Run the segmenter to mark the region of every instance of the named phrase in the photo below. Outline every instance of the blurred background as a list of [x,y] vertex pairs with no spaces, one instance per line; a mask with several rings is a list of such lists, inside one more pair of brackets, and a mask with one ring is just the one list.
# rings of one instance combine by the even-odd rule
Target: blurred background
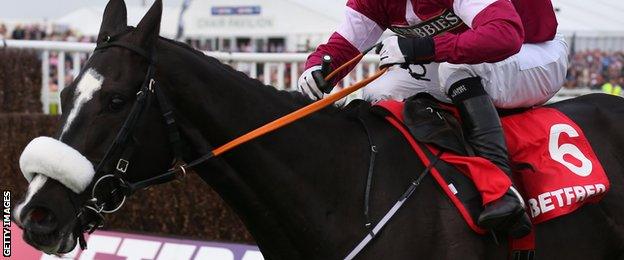
[[[186,42],[196,48],[209,52],[226,52],[213,55],[255,78],[281,89],[293,89],[306,57],[318,44],[323,43],[343,19],[345,0],[254,0],[170,0],[165,2],[161,31],[163,36]],[[624,82],[624,21],[620,15],[624,10],[624,2],[615,0],[553,0],[559,23],[559,32],[565,35],[571,47],[570,57],[571,62],[564,90],[554,100],[558,100],[594,91],[601,91],[606,84],[621,86]],[[35,0],[7,1],[0,10],[0,38],[13,40],[58,41],[77,43],[91,43],[95,41],[106,1],[88,1],[74,0],[58,2]],[[42,52],[42,88],[43,112],[55,114],[59,113],[57,93],[74,79],[93,45],[64,45],[60,44],[34,45],[15,43],[7,46],[25,48]],[[127,0],[129,24],[136,25],[153,0]],[[374,64],[363,64],[347,77],[343,85],[359,79],[375,70]],[[264,55],[228,55],[224,53],[251,53]],[[368,63],[374,63],[374,59],[368,59]]]
[[[319,44],[325,41],[343,19],[345,0],[266,0],[262,1],[244,0],[231,1],[225,0],[172,0],[165,2],[161,31],[163,36],[186,42],[198,49],[210,52],[259,53],[297,53],[304,54],[310,52]],[[564,91],[555,100],[592,91],[601,91],[605,84],[624,85],[624,19],[619,18],[624,9],[624,2],[615,0],[584,1],[580,0],[553,0],[559,23],[559,31],[566,36],[571,48],[571,63]],[[35,0],[7,1],[0,10],[0,38],[15,40],[59,41],[79,43],[94,42],[101,21],[101,17],[106,1],[88,1],[74,0],[58,2]],[[43,92],[44,112],[58,113],[56,93],[71,82],[80,68],[80,63],[84,62],[91,47],[74,49],[58,44],[31,49],[48,52],[40,59],[51,66],[43,67],[43,85],[49,88],[50,94]],[[282,89],[292,89],[295,85],[296,79],[302,68],[305,55],[269,55],[238,57],[215,55],[254,77]],[[129,23],[135,25],[151,4],[151,0],[127,0]],[[357,80],[376,69],[371,66],[364,65],[354,71],[344,84]],[[63,50],[61,58],[55,49]],[[278,62],[268,63],[266,59]]]
[[[0,177],[3,189],[11,190],[13,204],[21,197],[27,184],[23,179],[15,162],[26,143],[34,137],[41,135],[53,135],[58,123],[60,91],[74,80],[93,49],[106,0],[69,0],[57,1],[35,0],[15,1],[3,1],[0,5],[0,113]],[[164,0],[165,5],[160,35],[185,42],[278,89],[290,90],[294,88],[308,53],[325,41],[343,19],[345,0]],[[109,230],[133,233],[146,233],[154,237],[141,237],[146,240],[159,241],[155,236],[172,235],[183,237],[178,243],[194,243],[199,247],[215,246],[187,240],[212,241],[253,245],[253,240],[238,219],[219,197],[193,175],[185,180],[140,194],[118,213],[111,216]],[[564,88],[552,101],[556,101],[589,93],[605,91],[622,96],[621,87],[624,83],[624,0],[552,0],[559,22],[559,32],[565,35],[571,48],[570,57],[571,63]],[[343,86],[363,78],[377,69],[375,57],[369,57],[341,82]],[[135,25],[153,2],[152,0],[127,0],[129,24]],[[240,249],[219,245],[233,253],[210,259],[243,259],[246,251],[253,252],[245,259],[262,259],[253,246]],[[126,233],[105,233],[100,235],[128,239]]]

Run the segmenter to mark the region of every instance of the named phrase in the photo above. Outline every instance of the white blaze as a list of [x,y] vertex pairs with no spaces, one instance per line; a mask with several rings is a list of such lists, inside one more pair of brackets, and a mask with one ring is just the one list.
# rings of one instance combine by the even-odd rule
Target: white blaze
[[62,140],[63,135],[69,130],[72,124],[79,112],[82,106],[93,98],[94,93],[100,90],[102,86],[104,79],[98,72],[91,68],[90,67],[83,75],[75,90],[75,94],[74,104],[70,112],[59,139]]
[[15,208],[14,217],[15,221],[21,222],[20,216],[22,210],[24,206],[28,204],[34,195],[35,194],[43,187],[48,178],[46,176],[42,175],[36,175],[30,183],[27,192],[26,196],[24,201]]

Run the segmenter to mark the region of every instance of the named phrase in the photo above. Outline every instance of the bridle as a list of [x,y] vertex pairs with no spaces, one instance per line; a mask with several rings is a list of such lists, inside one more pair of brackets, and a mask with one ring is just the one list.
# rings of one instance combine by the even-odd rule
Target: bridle
[[117,135],[98,164],[95,170],[96,176],[100,176],[91,187],[91,191],[87,200],[78,210],[77,218],[78,222],[74,230],[74,234],[77,238],[82,249],[86,248],[85,232],[89,234],[102,227],[104,222],[103,213],[113,213],[120,209],[131,194],[140,189],[174,180],[178,174],[186,175],[186,165],[180,165],[175,167],[160,175],[135,183],[129,182],[124,176],[129,167],[136,145],[133,135],[135,130],[149,110],[152,102],[156,101],[161,111],[167,129],[169,141],[174,153],[174,165],[181,161],[184,156],[186,146],[180,134],[177,123],[173,114],[173,109],[168,99],[155,79],[155,69],[156,57],[153,50],[147,51],[139,47],[117,40],[131,31],[134,27],[127,27],[127,29],[117,34],[104,37],[103,41],[98,43],[95,52],[114,47],[126,49],[146,59],[149,63],[145,77],[139,90],[136,94],[136,100]]
[[[170,101],[163,92],[155,78],[155,66],[157,58],[153,49],[148,51],[134,45],[118,41],[123,36],[132,31],[135,27],[128,27],[120,33],[104,37],[103,41],[97,43],[95,52],[114,47],[126,49],[146,59],[149,63],[146,75],[139,90],[136,94],[136,100],[116,137],[95,169],[96,176],[100,176],[91,187],[91,193],[85,203],[78,207],[77,222],[73,232],[83,250],[87,247],[84,233],[91,233],[104,225],[104,213],[113,213],[120,209],[128,196],[132,195],[135,191],[175,180],[177,176],[185,176],[188,170],[240,145],[284,126],[322,109],[345,97],[351,93],[365,86],[385,73],[388,68],[383,68],[373,75],[361,81],[267,124],[243,135],[211,151],[188,163],[183,163],[188,148],[181,136]],[[169,142],[173,150],[174,158],[173,166],[166,172],[138,182],[130,182],[124,176],[131,162],[131,158],[134,153],[135,147],[133,132],[149,110],[154,99],[159,107],[167,129]],[[361,60],[366,53],[373,49],[375,45],[333,71],[324,79],[329,80],[342,71]]]

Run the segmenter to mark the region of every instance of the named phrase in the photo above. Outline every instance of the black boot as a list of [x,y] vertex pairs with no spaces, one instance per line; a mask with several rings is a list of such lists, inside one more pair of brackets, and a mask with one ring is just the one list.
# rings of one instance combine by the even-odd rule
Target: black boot
[[[508,159],[507,149],[499,117],[491,99],[485,91],[479,77],[474,77],[461,80],[452,85],[449,91],[449,95],[459,110],[467,136],[467,140],[472,146],[476,155],[488,159],[497,166],[511,178],[511,172]],[[481,227],[492,230],[507,232],[513,237],[522,237],[530,232],[531,225],[522,199],[512,186],[504,196],[486,206],[479,218],[478,223]]]

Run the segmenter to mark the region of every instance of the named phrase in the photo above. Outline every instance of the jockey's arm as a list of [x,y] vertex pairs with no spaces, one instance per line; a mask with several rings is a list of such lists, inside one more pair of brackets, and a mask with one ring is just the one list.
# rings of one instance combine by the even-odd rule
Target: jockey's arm
[[524,31],[522,21],[510,0],[454,0],[447,4],[452,6],[454,11],[471,29],[458,34],[447,33],[434,37],[435,47],[435,61],[462,64],[492,63],[503,60],[519,52],[524,40]]
[[[324,55],[330,55],[332,58],[331,68],[334,69],[340,66],[359,54],[359,53],[375,44],[378,41],[386,27],[380,15],[381,6],[370,6],[373,5],[382,5],[376,1],[372,1],[348,0],[344,21],[332,35],[329,39],[327,43],[321,45],[309,56],[305,66],[306,70],[312,67],[320,65]],[[352,68],[349,68],[340,73],[334,80],[335,82],[347,75]]]

